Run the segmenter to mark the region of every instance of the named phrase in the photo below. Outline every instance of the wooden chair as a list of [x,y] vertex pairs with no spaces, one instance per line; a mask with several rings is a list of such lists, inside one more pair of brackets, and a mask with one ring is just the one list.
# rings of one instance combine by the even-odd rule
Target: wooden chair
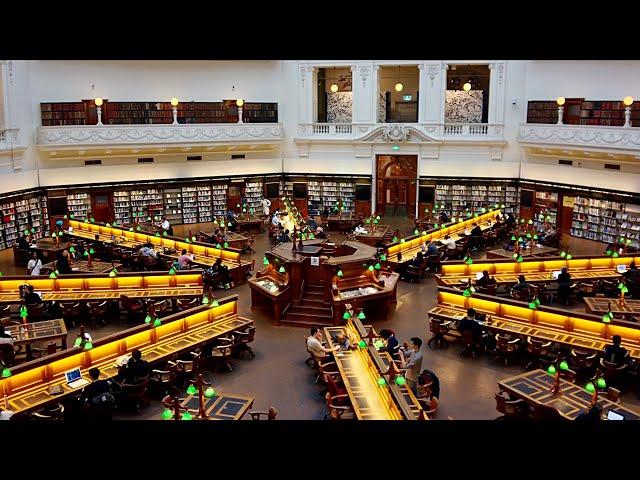
[[512,289],[510,293],[511,298],[513,298],[517,300],[522,301],[528,302],[531,296],[531,289],[517,290]]
[[422,271],[420,268],[413,265],[408,265],[402,275],[402,279],[409,281],[411,284],[415,279],[419,284],[421,281]]
[[503,415],[497,419],[512,419],[523,418],[527,409],[527,403],[520,399],[512,400],[506,392],[499,392],[501,393],[496,393],[494,397],[496,401],[496,410]]
[[64,301],[59,303],[62,310],[62,315],[65,322],[72,327],[76,327],[75,326],[82,317],[82,306],[80,302],[70,301]]
[[196,370],[196,360],[181,360],[179,359],[174,362],[169,361],[168,364],[174,369],[175,375],[175,383],[184,386],[193,380],[195,376]]
[[89,312],[90,317],[94,323],[98,318],[102,324],[106,324],[107,311],[108,303],[108,299],[103,301],[88,301],[87,305]]
[[574,370],[579,374],[592,372],[596,364],[597,360],[597,354],[572,348],[570,352],[570,362]]
[[620,401],[620,397],[621,391],[618,389],[612,387],[608,387],[606,393],[606,398],[611,401],[615,403],[619,403]]
[[157,317],[161,317],[165,316],[170,313],[171,303],[170,299],[161,299],[163,300],[156,301],[152,303],[152,307]]
[[122,408],[124,409],[132,407],[137,414],[139,414],[141,410],[141,406],[149,404],[145,400],[145,396],[148,388],[149,378],[145,377],[135,384],[129,384],[125,383],[121,385],[121,392],[118,404],[118,408]]
[[62,345],[58,346],[56,342],[49,342],[46,346],[40,345],[31,345],[31,355],[35,358],[41,358],[50,355],[55,354],[58,349],[62,350]]
[[178,298],[177,301],[177,309],[178,311],[182,311],[197,307],[199,304],[198,298]]
[[445,336],[451,329],[452,321],[447,321],[440,319],[432,317],[430,320],[430,332],[434,335],[428,340],[427,344],[430,348],[433,342],[439,347],[443,346],[448,348],[449,343]]
[[332,419],[330,420],[356,419],[355,412],[351,404],[345,405],[339,405],[339,400],[349,400],[348,394],[342,394],[327,398],[327,403],[328,411],[327,418]]
[[549,354],[552,344],[551,340],[546,342],[529,336],[527,339],[526,351],[527,351],[529,358],[529,362],[526,364],[525,369],[530,369],[533,365],[537,368],[542,368],[542,364],[541,361],[546,358]]
[[426,272],[433,273],[439,273],[441,269],[441,259],[440,255],[429,255],[427,258],[427,266],[425,270]]
[[624,362],[620,365],[610,362],[604,360],[604,358],[600,358],[599,363],[604,376],[607,383],[611,383],[615,382],[626,372],[628,367],[629,351],[627,351],[624,360]]
[[576,373],[574,370],[568,369],[566,370],[560,370],[560,378],[564,379],[564,380],[569,382],[574,383],[576,378]]
[[239,331],[237,330],[233,332],[234,340],[234,353],[240,357],[238,358],[243,358],[245,354],[249,354],[251,358],[255,358],[255,354],[249,344],[255,340],[255,327],[251,326],[244,331]]
[[232,339],[222,337],[217,339],[218,344],[213,349],[211,353],[211,359],[214,363],[214,371],[217,373],[222,365],[227,371],[231,372],[233,369],[230,363],[230,359],[232,355],[232,350],[234,343]]
[[144,307],[143,303],[139,300],[134,300],[127,296],[120,294],[120,300],[123,308],[127,314],[127,319],[129,323],[133,323],[137,320],[141,319],[141,317],[144,313]]
[[305,361],[306,362],[304,363],[313,368],[317,368],[317,364],[315,360],[315,357],[311,351],[308,347],[307,341],[308,337],[304,336],[304,342],[305,348],[309,356]]
[[477,287],[477,288],[479,292],[487,295],[496,296],[497,294],[497,284],[490,284],[483,287]]
[[461,337],[463,348],[459,355],[465,355],[471,353],[473,359],[477,358],[478,354],[478,342],[474,336],[473,332],[470,330],[466,330],[461,333]]
[[39,412],[35,412],[31,414],[31,418],[35,420],[52,421],[62,421],[64,418],[64,404],[59,403],[51,407],[47,407]]
[[495,334],[496,346],[496,355],[491,359],[501,358],[503,359],[505,366],[508,366],[508,360],[512,357],[518,353],[520,345],[520,338],[511,338],[511,336],[502,334]]
[[278,412],[274,407],[270,407],[268,411],[267,412],[261,411],[250,411],[249,413],[252,418],[252,420],[261,420],[262,415],[263,416],[267,417],[267,420],[275,420],[278,413]]
[[167,393],[175,378],[175,367],[170,365],[168,369],[152,369],[149,378],[149,390],[157,390],[160,394],[160,396],[165,396]]
[[10,304],[3,304],[5,305],[0,305],[0,318],[11,318],[11,312],[14,305]]

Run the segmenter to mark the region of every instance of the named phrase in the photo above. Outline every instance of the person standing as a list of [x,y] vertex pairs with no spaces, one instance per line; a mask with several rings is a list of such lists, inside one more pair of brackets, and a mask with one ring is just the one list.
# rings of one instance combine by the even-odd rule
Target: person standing
[[268,199],[264,198],[263,197],[261,201],[263,212],[263,216],[268,219],[270,212],[271,201]]
[[405,378],[408,385],[415,394],[417,393],[417,383],[422,367],[423,356],[420,350],[423,341],[418,337],[412,337],[409,343],[405,342],[403,345],[400,357],[401,368],[405,369]]
[[163,221],[161,226],[163,230],[167,232],[167,235],[172,236],[173,234],[173,229],[170,224],[170,223],[166,217],[163,220]]
[[29,261],[27,265],[27,270],[29,275],[40,275],[40,273],[42,266],[42,262],[38,257],[38,256],[37,252],[33,252],[32,257]]

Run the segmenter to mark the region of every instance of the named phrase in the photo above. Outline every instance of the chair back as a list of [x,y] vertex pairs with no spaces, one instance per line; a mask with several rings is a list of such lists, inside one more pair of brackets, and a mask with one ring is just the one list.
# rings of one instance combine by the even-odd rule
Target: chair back
[[434,334],[444,334],[448,332],[449,328],[444,326],[444,320],[432,317],[430,320],[430,331]]
[[172,370],[161,370],[155,369],[151,371],[150,378],[155,381],[164,384],[170,384],[172,377]]
[[178,310],[187,310],[195,307],[198,306],[198,298],[178,298],[177,301]]
[[219,351],[220,356],[225,357],[230,357],[232,353],[233,340],[223,337],[218,339],[218,343],[215,348]]
[[611,401],[619,404],[621,391],[618,389],[612,387],[608,387],[606,394],[606,398]]
[[36,304],[27,305],[27,310],[29,318],[29,321],[37,321],[42,319],[44,315],[44,303],[40,303]]
[[63,316],[66,317],[79,316],[81,312],[81,306],[80,302],[59,302],[63,312]]
[[268,420],[275,420],[276,416],[277,416],[278,412],[274,407],[270,407],[268,411]]
[[106,301],[92,302],[87,302],[87,306],[89,307],[90,314],[93,316],[98,316],[103,315],[106,313],[108,301],[104,300]]
[[461,337],[462,343],[465,348],[471,347],[475,342],[474,335],[472,331],[470,330],[463,330],[465,331],[461,332]]
[[540,340],[533,337],[527,337],[527,351],[531,354],[535,356],[542,356],[547,354],[551,345],[551,342],[544,342]]
[[64,407],[62,404],[58,403],[55,407],[46,409],[40,412],[33,413],[32,416],[33,419],[44,420],[58,421],[63,419],[64,411]]
[[244,343],[249,343],[255,340],[255,327],[251,326],[244,331],[233,331],[235,338],[237,338],[239,342]]
[[575,364],[578,368],[588,368],[592,367],[595,363],[597,356],[596,354],[592,354],[589,352],[575,349],[571,349],[571,355],[573,360]]
[[145,377],[135,384],[126,384],[126,383],[122,385],[122,396],[127,399],[138,399],[143,398],[146,393],[149,381],[149,377]]
[[177,360],[176,363],[176,369],[177,371],[182,373],[186,373],[194,371],[194,364],[195,362],[191,360],[187,361],[183,360]]
[[501,352],[508,353],[512,352],[516,350],[516,343],[510,343],[511,338],[509,336],[500,334],[496,334],[495,339],[496,337],[496,349]]

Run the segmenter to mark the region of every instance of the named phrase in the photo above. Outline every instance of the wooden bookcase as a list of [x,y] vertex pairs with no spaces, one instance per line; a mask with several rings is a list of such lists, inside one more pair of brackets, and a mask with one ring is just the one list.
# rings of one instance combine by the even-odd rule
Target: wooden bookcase
[[[622,101],[605,101],[599,100],[595,101],[578,98],[566,99],[563,116],[563,123],[568,124],[607,126],[623,126],[625,106]],[[527,123],[557,124],[557,114],[558,106],[555,101],[528,101]],[[631,123],[637,125],[640,121],[640,101],[631,105]]]

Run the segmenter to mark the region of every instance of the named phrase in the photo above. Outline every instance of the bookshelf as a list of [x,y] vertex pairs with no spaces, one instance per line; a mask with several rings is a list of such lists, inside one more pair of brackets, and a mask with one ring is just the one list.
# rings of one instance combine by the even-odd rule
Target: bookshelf
[[620,216],[620,224],[619,235],[632,240],[630,245],[637,248],[640,248],[640,205],[627,204],[624,211]]
[[529,101],[527,111],[527,123],[555,124],[558,120],[558,106],[556,101]]
[[18,236],[18,232],[15,219],[16,219],[15,203],[5,203],[0,206],[2,213],[2,222],[0,225],[0,232],[1,236],[0,241],[0,248],[7,248],[12,246],[15,242]]
[[339,195],[343,202],[344,212],[351,212],[354,210],[355,200],[355,182],[351,181],[341,181],[338,186],[339,188]]
[[243,123],[278,123],[278,103],[244,103],[243,108]]
[[39,196],[39,207],[41,212],[42,222],[40,229],[40,236],[47,236],[49,233],[49,218],[47,198],[46,196]]
[[247,212],[250,208],[254,208],[254,212],[260,212],[261,208],[261,204],[260,202],[263,197],[264,187],[262,181],[254,181],[245,183],[245,198],[247,205]]
[[212,193],[210,185],[197,185],[197,196],[198,218],[198,222],[212,222]]
[[132,218],[131,216],[130,195],[129,191],[113,191],[114,211],[114,220],[120,224],[127,223],[131,223]]
[[214,217],[225,216],[227,209],[227,184],[213,184],[212,187],[212,214]]
[[322,205],[321,186],[320,182],[316,181],[308,181],[308,210],[310,215],[321,215],[318,206]]
[[281,193],[281,196],[286,197],[290,199],[293,198],[293,182],[289,181],[285,181],[283,187],[283,189]]
[[83,125],[87,124],[87,116],[85,106],[83,102],[59,102],[55,103],[41,103],[40,105],[42,126],[77,125]]
[[435,191],[435,204],[439,206],[438,210],[442,210],[444,204],[444,210],[450,214],[464,212],[468,207],[470,211],[474,211],[484,207],[494,206],[496,204],[500,205],[505,205],[503,212],[511,215],[515,214],[518,203],[518,196],[517,187],[508,185],[486,184],[469,184],[454,183],[450,184],[437,184]]
[[88,193],[77,193],[75,194],[67,194],[67,202],[69,213],[74,215],[76,220],[85,220],[89,211],[91,210],[91,202]]
[[140,215],[153,217],[162,214],[164,206],[161,193],[159,189],[146,189],[144,190],[130,190],[130,196],[131,210],[139,216]]
[[183,223],[187,224],[196,223],[198,222],[198,212],[197,193],[197,189],[194,185],[194,187],[182,187],[181,196],[182,194],[182,211]]
[[557,228],[558,204],[558,192],[536,191],[535,194],[534,213],[533,217],[534,225],[537,230],[541,229],[545,223],[553,228]]
[[620,229],[619,226],[624,207],[624,204],[612,201],[581,197],[575,197],[570,234],[573,236],[606,243],[613,243],[617,240]]
[[[178,104],[178,110],[177,114],[179,123],[193,124],[196,123],[227,123],[227,108],[223,102],[182,102]],[[168,102],[168,107],[171,112],[171,106]]]
[[171,224],[176,223],[182,223],[182,205],[181,188],[175,188],[173,189],[163,189],[164,199],[164,216]]
[[[580,99],[567,99],[564,109],[564,123],[572,124],[604,126],[623,126],[625,106],[621,101],[588,100]],[[528,101],[527,123],[557,124],[558,119],[558,106],[556,101]],[[631,120],[632,124],[640,122],[640,102],[631,105]]]

